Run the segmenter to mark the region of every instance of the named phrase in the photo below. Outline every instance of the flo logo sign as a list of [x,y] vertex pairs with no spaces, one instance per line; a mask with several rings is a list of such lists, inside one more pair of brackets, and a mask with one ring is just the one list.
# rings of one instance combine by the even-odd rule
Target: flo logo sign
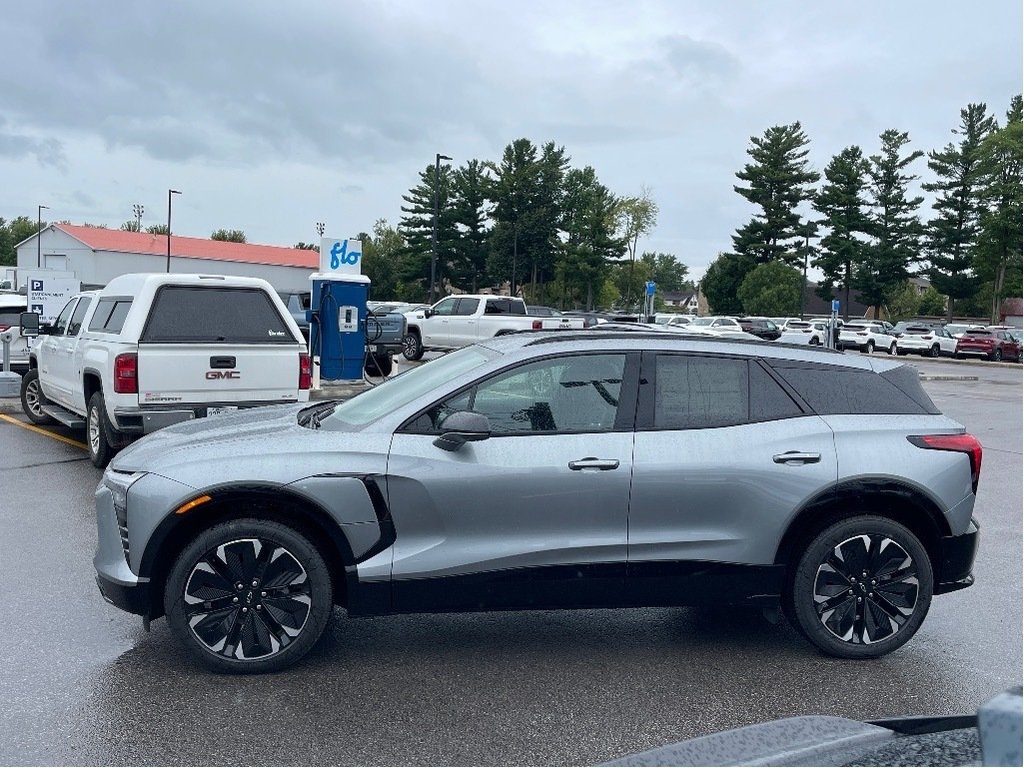
[[341,240],[330,238],[323,238],[321,245],[320,258],[320,272],[325,273],[338,273],[361,274],[361,267],[362,245],[360,240]]

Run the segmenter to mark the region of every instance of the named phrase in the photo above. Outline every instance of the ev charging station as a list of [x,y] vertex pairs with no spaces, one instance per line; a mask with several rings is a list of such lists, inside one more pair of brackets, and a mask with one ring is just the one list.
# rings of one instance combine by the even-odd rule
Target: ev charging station
[[321,381],[356,381],[362,379],[366,345],[367,302],[371,279],[361,273],[362,246],[359,240],[341,240],[323,237],[320,254],[320,272],[311,275],[312,291],[310,308],[308,315],[310,326],[310,354],[319,359]]

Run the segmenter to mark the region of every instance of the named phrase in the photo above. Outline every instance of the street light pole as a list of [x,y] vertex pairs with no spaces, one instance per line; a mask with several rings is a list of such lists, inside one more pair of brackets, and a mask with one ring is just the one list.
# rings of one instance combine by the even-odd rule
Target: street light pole
[[167,219],[167,247],[166,268],[166,272],[170,273],[171,245],[171,202],[173,194],[182,194],[180,191],[169,189],[168,194]]
[[435,157],[434,200],[434,211],[432,233],[432,248],[431,269],[429,299],[428,303],[433,304],[435,300],[436,280],[436,270],[438,246],[439,193],[440,187],[440,164],[441,160],[452,160],[451,157],[437,153]]
[[141,222],[144,211],[144,206],[141,204],[133,204],[133,213],[135,217],[136,221],[137,230],[135,231],[141,232]]
[[42,205],[37,205],[37,268],[41,268],[41,209],[49,209],[48,206]]

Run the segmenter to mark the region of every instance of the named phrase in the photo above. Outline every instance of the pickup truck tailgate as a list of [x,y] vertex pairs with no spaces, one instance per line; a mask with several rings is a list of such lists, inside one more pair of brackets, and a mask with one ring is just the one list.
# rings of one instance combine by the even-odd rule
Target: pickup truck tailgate
[[240,345],[147,343],[139,345],[138,360],[139,405],[181,405],[211,403],[247,404],[279,402],[294,402],[297,398],[300,356],[303,350],[296,344],[262,344]]

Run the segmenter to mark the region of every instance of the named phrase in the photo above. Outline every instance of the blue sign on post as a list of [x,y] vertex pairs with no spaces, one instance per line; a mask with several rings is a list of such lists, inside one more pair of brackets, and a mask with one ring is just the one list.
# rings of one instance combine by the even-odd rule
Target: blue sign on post
[[647,281],[645,285],[646,293],[647,296],[652,296],[655,294],[656,284],[654,281]]
[[833,299],[831,305],[831,309],[832,313],[838,313],[840,310],[840,301],[837,299]]

